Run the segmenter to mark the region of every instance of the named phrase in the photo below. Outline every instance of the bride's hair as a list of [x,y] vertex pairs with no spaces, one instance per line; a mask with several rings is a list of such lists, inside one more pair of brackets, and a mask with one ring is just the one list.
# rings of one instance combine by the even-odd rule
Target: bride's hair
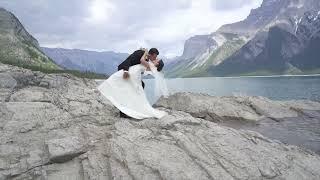
[[157,64],[157,69],[159,72],[162,71],[162,70],[164,66],[164,62],[161,60],[160,59],[158,66]]

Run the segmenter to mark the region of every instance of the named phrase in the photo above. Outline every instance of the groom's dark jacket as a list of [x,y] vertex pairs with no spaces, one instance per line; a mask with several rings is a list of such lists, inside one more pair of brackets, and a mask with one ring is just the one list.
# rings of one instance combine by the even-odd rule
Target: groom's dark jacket
[[118,70],[127,70],[128,72],[129,68],[130,67],[141,63],[141,60],[140,62],[142,55],[143,57],[144,51],[142,50],[136,50],[135,52],[130,55],[127,59],[118,66]]

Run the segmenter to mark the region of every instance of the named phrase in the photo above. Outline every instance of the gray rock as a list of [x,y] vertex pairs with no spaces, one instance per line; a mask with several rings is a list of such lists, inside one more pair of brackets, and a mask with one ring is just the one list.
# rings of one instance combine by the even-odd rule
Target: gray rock
[[15,87],[17,83],[15,79],[11,76],[7,74],[2,73],[0,77],[0,88],[9,88],[7,89],[13,88]]
[[229,128],[222,127],[214,123],[198,119],[193,119],[194,122],[185,121],[185,115],[179,115],[174,113],[160,121],[169,121],[172,128],[168,129],[163,127],[161,122],[153,120],[147,120],[140,122],[134,123],[123,120],[115,123],[116,132],[110,142],[111,151],[109,155],[111,160],[111,168],[114,165],[122,166],[123,171],[119,171],[116,176],[131,176],[132,179],[265,179],[269,178],[286,179],[317,179],[320,174],[315,174],[319,169],[314,166],[309,173],[299,173],[304,170],[295,166],[301,162],[305,165],[309,163],[319,162],[319,157],[306,153],[295,147],[291,146],[286,146],[280,143],[272,141],[254,132],[239,131]]
[[51,162],[60,163],[66,162],[73,159],[75,157],[76,157],[85,152],[84,145],[84,143],[77,137],[67,136],[66,138],[58,139],[51,139],[45,143],[48,146],[49,156]]
[[[319,107],[317,102],[278,102],[258,97],[224,97],[220,98],[194,94],[176,94],[167,99],[162,99],[158,104],[163,106],[159,109],[167,111],[169,115],[161,119],[147,119],[139,121],[119,118],[118,110],[108,101],[92,89],[96,87],[96,83],[92,80],[82,79],[67,75],[47,75],[0,64],[0,75],[8,74],[15,79],[15,73],[25,81],[17,81],[17,86],[10,90],[11,94],[7,101],[0,103],[0,179],[94,179],[226,179],[312,179],[316,180],[320,178],[320,158],[317,154],[267,138],[255,132],[232,129],[194,116],[203,113],[214,113],[220,118],[234,117],[246,119],[256,120],[262,116],[278,117],[296,115],[298,110],[292,110],[289,106],[300,110]],[[188,106],[178,105],[186,101],[192,105]],[[48,82],[48,86],[43,87],[40,82]],[[0,87],[4,91],[12,87]]]
[[10,100],[12,102],[51,102],[53,98],[52,99],[53,94],[47,89],[40,87],[32,86],[34,87],[27,87],[15,92],[11,95]]
[[234,120],[241,120],[258,121],[265,118],[269,118],[278,121],[284,118],[295,117],[305,110],[309,110],[320,111],[320,103],[316,102],[308,101],[273,101],[269,99],[262,97],[239,96],[223,97],[216,97],[203,94],[181,93],[177,93],[167,98],[163,98],[158,101],[155,106],[160,107],[169,108],[174,110],[183,111],[191,114],[195,117],[209,119],[207,120],[219,121],[231,119]]

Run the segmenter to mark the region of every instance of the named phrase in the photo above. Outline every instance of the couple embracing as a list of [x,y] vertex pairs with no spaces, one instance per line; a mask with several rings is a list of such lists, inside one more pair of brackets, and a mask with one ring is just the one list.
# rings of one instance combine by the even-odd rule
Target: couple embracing
[[96,88],[116,107],[120,110],[120,117],[127,118],[141,119],[148,118],[157,118],[159,119],[168,114],[164,111],[160,111],[152,107],[148,100],[144,91],[145,84],[142,80],[143,75],[150,75],[154,76],[155,80],[155,94],[156,98],[163,96],[168,96],[168,91],[162,70],[164,66],[163,61],[158,59],[159,52],[156,48],[152,48],[149,50],[143,48],[134,52],[123,62],[118,66],[118,71],[112,75],[100,85]]

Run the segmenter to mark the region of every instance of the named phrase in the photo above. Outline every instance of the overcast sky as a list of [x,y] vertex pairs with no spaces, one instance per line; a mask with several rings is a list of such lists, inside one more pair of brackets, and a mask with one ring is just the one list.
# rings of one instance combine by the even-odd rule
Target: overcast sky
[[181,55],[183,50],[184,41],[194,35],[208,34],[213,32],[218,29],[221,25],[242,20],[247,17],[251,9],[259,7],[263,0],[130,0],[21,0],[0,0],[0,6],[14,13],[20,20],[25,27],[39,42],[41,46],[49,47],[73,48],[103,51],[109,50],[129,53],[140,47],[157,47],[162,55],[170,57]]

